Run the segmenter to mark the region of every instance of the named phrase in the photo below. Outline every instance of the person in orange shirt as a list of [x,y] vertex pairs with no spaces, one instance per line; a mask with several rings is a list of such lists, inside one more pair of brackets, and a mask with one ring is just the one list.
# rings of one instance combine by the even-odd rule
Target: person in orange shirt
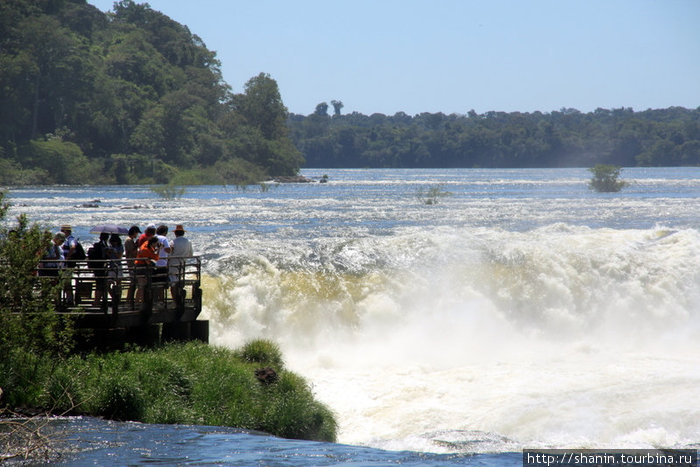
[[141,303],[143,302],[147,281],[146,268],[152,267],[159,258],[159,254],[158,250],[159,246],[159,241],[157,237],[152,236],[139,247],[135,262],[136,266],[136,273],[138,281],[138,288],[136,294],[136,302]]
[[153,224],[149,224],[146,228],[146,229],[138,238],[137,243],[137,247],[140,248],[145,242],[149,240],[149,238],[155,235],[156,233],[156,226]]

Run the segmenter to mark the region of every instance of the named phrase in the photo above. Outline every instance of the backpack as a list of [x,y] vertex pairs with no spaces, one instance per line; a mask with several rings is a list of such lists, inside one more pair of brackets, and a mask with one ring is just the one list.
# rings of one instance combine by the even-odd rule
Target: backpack
[[67,253],[71,250],[64,248],[64,254],[66,254],[65,261],[66,266],[70,268],[76,267],[78,261],[85,260],[86,256],[84,248],[78,240],[74,240],[75,244],[75,247],[72,255],[68,256]]
[[[99,241],[89,248],[87,252],[87,259],[93,261],[100,260],[104,260],[103,244]],[[104,262],[89,262],[88,266],[95,269],[100,269],[104,267]]]
[[76,247],[73,253],[69,259],[74,261],[85,260],[86,258],[86,253],[82,245],[79,241],[76,240]]

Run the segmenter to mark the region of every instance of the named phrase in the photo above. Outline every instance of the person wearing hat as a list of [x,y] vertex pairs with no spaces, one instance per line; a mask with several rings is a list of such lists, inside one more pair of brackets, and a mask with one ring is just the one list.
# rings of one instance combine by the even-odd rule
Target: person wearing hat
[[178,297],[179,292],[182,288],[184,277],[184,267],[186,263],[186,258],[193,256],[193,249],[190,240],[184,236],[186,232],[182,224],[177,224],[174,231],[175,237],[171,244],[171,251],[168,264],[169,268],[169,276],[171,288],[171,293],[172,297]]
[[65,241],[62,246],[65,260],[70,260],[75,253],[77,246],[77,242],[75,238],[72,234],[72,226],[67,224],[62,225],[60,230],[65,236]]

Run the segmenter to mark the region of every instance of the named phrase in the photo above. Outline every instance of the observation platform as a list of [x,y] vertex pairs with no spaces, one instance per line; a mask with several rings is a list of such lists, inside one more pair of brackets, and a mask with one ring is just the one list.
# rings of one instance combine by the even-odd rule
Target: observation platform
[[37,268],[38,275],[45,279],[56,281],[57,285],[56,312],[71,319],[77,332],[78,346],[82,348],[120,348],[127,344],[149,346],[170,341],[198,340],[208,342],[209,331],[208,320],[197,320],[202,308],[201,275],[201,257],[171,257],[167,268],[159,269],[152,265],[146,266],[135,263],[133,259],[103,260],[83,260],[68,264],[55,275],[55,270]]

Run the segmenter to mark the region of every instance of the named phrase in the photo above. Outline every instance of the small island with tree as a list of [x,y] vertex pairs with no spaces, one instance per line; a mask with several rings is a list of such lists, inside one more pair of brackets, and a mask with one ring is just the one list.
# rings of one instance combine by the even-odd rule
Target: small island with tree
[[618,192],[623,188],[629,185],[629,183],[625,181],[619,180],[621,168],[617,166],[605,164],[598,164],[588,170],[593,174],[588,187],[598,192]]

